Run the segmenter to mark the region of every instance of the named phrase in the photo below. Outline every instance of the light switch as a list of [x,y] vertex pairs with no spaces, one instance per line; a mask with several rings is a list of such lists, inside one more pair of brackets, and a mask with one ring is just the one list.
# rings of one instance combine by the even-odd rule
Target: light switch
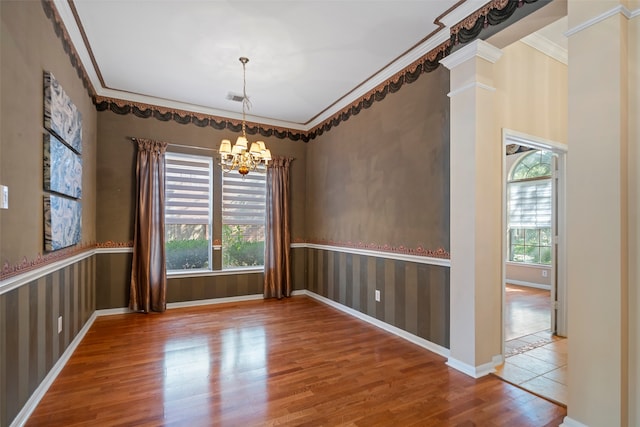
[[0,209],[8,209],[8,187],[3,185],[0,185]]

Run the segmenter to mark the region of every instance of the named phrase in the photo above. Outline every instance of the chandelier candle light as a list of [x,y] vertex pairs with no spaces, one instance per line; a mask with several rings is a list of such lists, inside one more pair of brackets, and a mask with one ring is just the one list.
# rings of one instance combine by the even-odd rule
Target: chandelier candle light
[[243,88],[242,111],[242,135],[237,138],[236,143],[232,146],[230,140],[226,139],[222,140],[218,151],[220,156],[220,164],[224,173],[236,169],[243,177],[251,171],[257,171],[262,172],[266,171],[267,166],[271,159],[271,154],[270,150],[266,148],[263,141],[252,142],[249,149],[248,141],[246,134],[246,126],[245,122],[246,110],[250,108],[250,103],[246,93],[246,63],[250,60],[245,57],[240,57],[239,59],[243,67]]

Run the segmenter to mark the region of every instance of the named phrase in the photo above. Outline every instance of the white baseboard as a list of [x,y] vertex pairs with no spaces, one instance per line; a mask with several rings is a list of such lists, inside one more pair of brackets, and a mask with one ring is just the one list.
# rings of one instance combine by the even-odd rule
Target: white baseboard
[[564,416],[566,417],[563,419],[563,423],[558,427],[588,427],[587,425],[580,422],[572,419],[568,416]]
[[541,284],[530,282],[517,280],[505,279],[506,283],[515,285],[528,287],[540,289],[548,290],[552,289],[550,285]]
[[96,313],[94,312],[87,321],[46,376],[33,393],[22,408],[10,425],[10,427],[22,427],[28,419],[66,364],[96,319]]
[[167,309],[169,309],[207,305],[227,303],[238,302],[263,299],[264,298],[263,294],[253,294],[249,295],[245,295],[239,296],[218,298],[198,300],[186,301],[181,302],[167,303]]
[[449,357],[449,349],[412,334],[404,330],[384,322],[339,303],[310,291],[306,290],[302,290],[297,294],[302,295],[306,295],[319,301],[371,324],[426,349],[446,358]]
[[501,354],[496,356],[493,356],[492,361],[478,366],[473,366],[456,359],[449,357],[446,363],[448,366],[474,378],[479,378],[495,372],[495,367],[502,362],[502,358]]

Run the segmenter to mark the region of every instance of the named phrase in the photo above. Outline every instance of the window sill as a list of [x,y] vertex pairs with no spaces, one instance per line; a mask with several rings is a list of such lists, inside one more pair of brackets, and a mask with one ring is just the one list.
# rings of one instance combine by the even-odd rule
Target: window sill
[[519,267],[527,267],[541,269],[551,269],[553,265],[549,264],[548,264],[527,263],[510,261],[506,261],[505,264],[507,265]]
[[254,267],[236,268],[220,270],[193,270],[177,271],[167,272],[167,278],[170,279],[179,278],[200,277],[219,276],[230,275],[247,274],[264,273],[264,266],[260,266],[258,267]]

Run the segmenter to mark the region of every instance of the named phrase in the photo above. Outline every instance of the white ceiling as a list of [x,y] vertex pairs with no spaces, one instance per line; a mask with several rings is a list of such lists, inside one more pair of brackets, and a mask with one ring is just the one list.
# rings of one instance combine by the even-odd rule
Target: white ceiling
[[289,0],[154,0],[54,0],[54,1],[98,95],[232,118],[241,118],[241,103],[228,100],[228,93],[242,95],[242,66],[238,59],[242,55],[251,59],[247,65],[247,93],[252,105],[248,120],[306,131],[321,122],[449,38],[450,28],[483,5],[486,0]]

